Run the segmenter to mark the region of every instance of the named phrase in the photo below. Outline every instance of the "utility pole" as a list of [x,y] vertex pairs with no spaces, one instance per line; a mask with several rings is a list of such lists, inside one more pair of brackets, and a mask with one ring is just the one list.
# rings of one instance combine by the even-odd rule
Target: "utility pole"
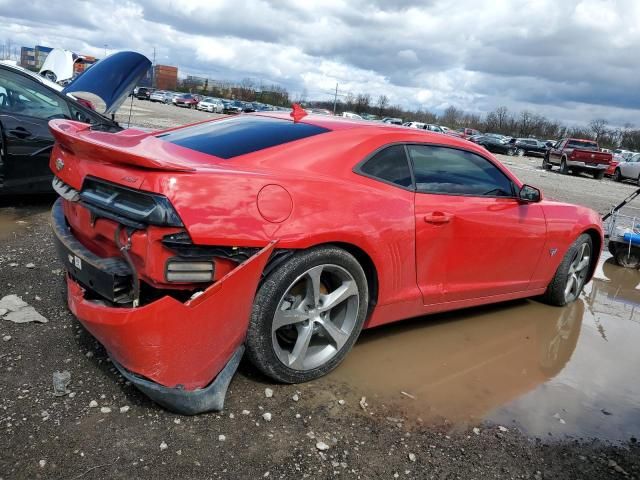
[[333,113],[335,116],[336,112],[337,101],[338,89],[338,83],[336,83],[335,93],[334,98]]
[[151,86],[152,88],[156,88],[155,81],[155,76],[156,56],[156,49],[154,45],[153,50],[153,58],[152,67],[151,82]]

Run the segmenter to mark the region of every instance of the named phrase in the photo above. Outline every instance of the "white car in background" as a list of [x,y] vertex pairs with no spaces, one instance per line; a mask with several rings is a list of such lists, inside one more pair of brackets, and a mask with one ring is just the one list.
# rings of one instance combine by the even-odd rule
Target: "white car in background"
[[402,125],[409,128],[421,129],[425,129],[426,125],[425,123],[419,122],[406,122],[402,124]]
[[343,112],[342,115],[342,117],[350,119],[363,120],[363,117],[355,113],[351,112]]
[[224,104],[220,99],[212,97],[206,97],[200,101],[197,106],[197,110],[207,111],[213,113],[223,113],[224,108]]
[[621,162],[617,165],[613,175],[613,181],[621,181],[627,179],[635,180],[640,187],[640,153],[635,153],[629,158]]

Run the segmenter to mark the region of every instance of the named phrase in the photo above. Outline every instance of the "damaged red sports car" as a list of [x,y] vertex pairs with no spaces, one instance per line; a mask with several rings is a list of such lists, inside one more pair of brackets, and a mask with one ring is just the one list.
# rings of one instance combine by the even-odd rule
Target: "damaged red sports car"
[[152,133],[131,129],[112,134],[69,120],[55,120],[49,125],[57,141],[51,159],[55,187],[61,196],[52,209],[52,224],[67,275],[69,309],[104,346],[121,373],[157,402],[177,412],[191,414],[222,408],[225,391],[245,350],[253,365],[276,381],[294,383],[314,379],[337,367],[364,329],[424,314],[534,296],[559,307],[575,300],[593,273],[604,240],[599,215],[587,208],[542,200],[540,191],[521,182],[481,146],[451,136],[393,126],[309,115],[295,120],[285,113],[243,115]]

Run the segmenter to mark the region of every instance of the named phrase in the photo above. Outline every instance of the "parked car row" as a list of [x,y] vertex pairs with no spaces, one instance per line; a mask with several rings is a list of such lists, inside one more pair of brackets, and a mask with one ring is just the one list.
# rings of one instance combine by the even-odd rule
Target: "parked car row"
[[237,100],[232,100],[189,93],[160,90],[144,87],[136,87],[133,91],[132,95],[141,100],[146,100],[188,108],[192,108],[213,113],[237,114],[245,112],[246,113],[260,111],[276,111],[283,108],[259,102],[249,102]]

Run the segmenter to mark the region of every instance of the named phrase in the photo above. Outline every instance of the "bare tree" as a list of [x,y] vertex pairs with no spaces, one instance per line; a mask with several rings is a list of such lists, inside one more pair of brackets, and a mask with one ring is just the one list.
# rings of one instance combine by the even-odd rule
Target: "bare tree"
[[595,119],[590,121],[588,127],[591,132],[595,138],[594,138],[596,142],[599,142],[603,136],[607,134],[608,130],[607,125],[608,127],[608,122],[604,119]]
[[368,93],[361,93],[357,95],[355,102],[355,113],[366,113],[369,109],[371,98]]
[[383,94],[378,97],[376,104],[377,110],[377,114],[379,117],[383,117],[384,115],[385,110],[389,104],[389,101],[387,96]]
[[443,124],[451,128],[457,127],[461,124],[461,120],[463,113],[462,111],[453,106],[448,106],[445,110],[439,120]]

